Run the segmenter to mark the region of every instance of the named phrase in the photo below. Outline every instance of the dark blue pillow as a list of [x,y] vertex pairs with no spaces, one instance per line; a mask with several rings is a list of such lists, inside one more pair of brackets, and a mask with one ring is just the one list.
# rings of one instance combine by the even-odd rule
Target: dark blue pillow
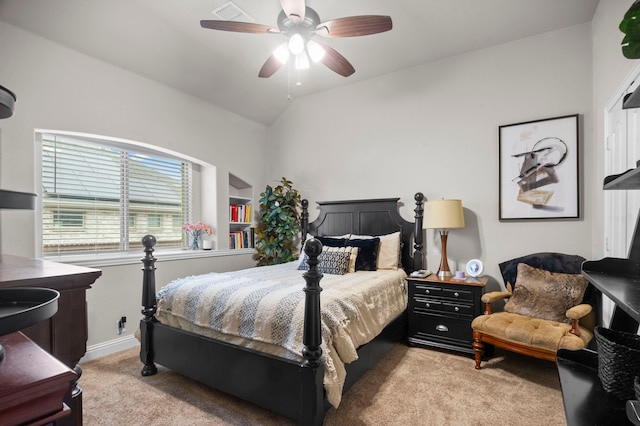
[[314,237],[318,240],[324,245],[322,246],[335,247],[345,247],[348,240],[344,238],[327,237],[319,236],[318,237]]
[[356,271],[362,270],[369,271],[373,271],[377,270],[377,260],[380,238],[372,238],[370,239],[349,239],[346,243],[347,246],[359,248],[355,266]]

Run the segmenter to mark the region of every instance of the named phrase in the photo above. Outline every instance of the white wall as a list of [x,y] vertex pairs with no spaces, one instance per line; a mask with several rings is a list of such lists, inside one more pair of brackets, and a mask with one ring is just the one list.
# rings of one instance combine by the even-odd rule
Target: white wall
[[[55,44],[0,21],[0,84],[15,92],[18,98],[13,117],[0,121],[0,188],[39,193],[35,185],[35,170],[34,129],[39,128],[83,132],[133,140],[163,147],[195,157],[217,166],[217,176],[225,189],[229,171],[258,188],[264,187],[264,168],[260,160],[266,155],[266,130],[263,126],[149,80]],[[129,332],[134,331],[140,315],[141,273],[139,263],[117,267],[104,267],[102,276],[87,293],[89,316],[89,345],[116,338],[114,322],[123,314],[129,318]],[[31,211],[5,211],[0,212],[1,224],[0,245],[2,253],[31,257],[35,255],[35,213]],[[165,279],[216,270],[236,269],[255,265],[250,255],[205,258],[188,261],[160,262],[158,266],[158,285],[166,283]],[[227,239],[228,191],[216,193],[219,207],[218,226],[221,238]]]
[[[269,131],[272,148],[272,169],[296,182],[301,192],[312,202],[318,200],[400,196],[404,205],[401,212],[406,219],[413,218],[413,194],[421,190],[428,199],[461,198],[465,209],[466,229],[450,231],[447,249],[451,269],[462,268],[469,259],[478,258],[484,262],[486,273],[501,282],[497,263],[520,255],[541,251],[556,251],[591,256],[593,214],[584,208],[581,220],[561,221],[498,222],[498,126],[502,125],[571,114],[580,114],[582,139],[581,155],[589,166],[582,176],[591,174],[592,155],[592,125],[591,34],[590,23],[564,29],[423,65],[353,85],[296,100]],[[428,230],[426,247],[428,267],[435,271],[440,263],[439,240]],[[593,182],[583,178],[583,205],[592,208]]]

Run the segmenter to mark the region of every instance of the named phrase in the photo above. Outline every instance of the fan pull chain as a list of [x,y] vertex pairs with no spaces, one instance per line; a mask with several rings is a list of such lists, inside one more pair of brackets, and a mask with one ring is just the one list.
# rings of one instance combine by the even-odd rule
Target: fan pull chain
[[291,91],[291,61],[288,61],[288,79],[287,96],[287,100],[291,101],[292,100]]

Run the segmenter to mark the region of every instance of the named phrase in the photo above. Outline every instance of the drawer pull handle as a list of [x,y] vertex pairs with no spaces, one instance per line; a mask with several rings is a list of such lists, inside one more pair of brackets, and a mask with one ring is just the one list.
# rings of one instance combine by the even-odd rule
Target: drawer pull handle
[[425,289],[425,293],[428,294],[430,294],[430,291],[427,289]]
[[429,305],[431,304],[427,303],[424,305],[428,308],[431,306]]
[[455,307],[454,309],[457,313],[459,311],[459,307]]
[[448,327],[444,325],[438,325],[435,327],[437,331],[442,332],[448,332]]
[[455,292],[454,295],[455,297],[459,297],[459,293],[457,292]]

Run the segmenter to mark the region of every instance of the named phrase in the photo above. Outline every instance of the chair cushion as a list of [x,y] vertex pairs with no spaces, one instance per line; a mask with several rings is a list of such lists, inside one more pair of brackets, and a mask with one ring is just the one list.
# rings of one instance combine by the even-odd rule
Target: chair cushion
[[512,295],[504,307],[505,311],[531,317],[558,322],[569,322],[565,312],[570,308],[579,304],[582,300],[588,281],[581,274],[571,274],[555,273],[533,267],[521,262],[518,266],[517,282]]
[[502,339],[530,346],[540,347],[554,352],[561,348],[574,350],[586,347],[593,336],[593,332],[580,326],[581,337],[570,333],[571,328],[570,324],[539,319],[508,312],[498,312],[490,315],[482,315],[475,318],[472,323],[473,330]]

